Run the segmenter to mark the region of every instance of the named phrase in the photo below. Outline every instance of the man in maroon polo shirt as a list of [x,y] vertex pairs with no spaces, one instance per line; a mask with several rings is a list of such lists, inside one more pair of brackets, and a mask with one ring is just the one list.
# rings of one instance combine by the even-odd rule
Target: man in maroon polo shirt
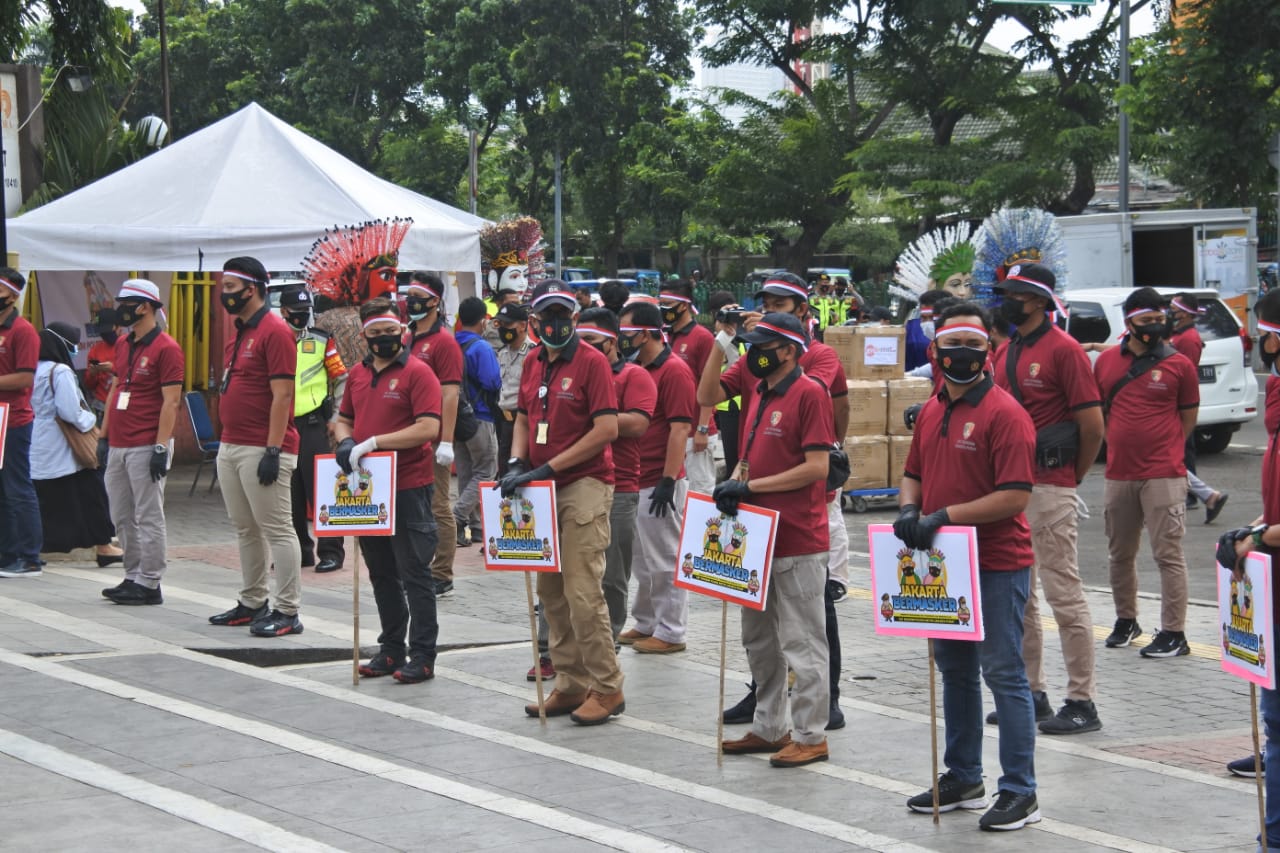
[[[828,577],[824,594],[830,670],[830,700],[828,730],[841,729],[844,724],[844,716],[839,704],[839,686],[842,661],[835,603],[846,596],[848,583],[848,532],[844,522],[839,490],[827,493]],[[846,376],[838,356],[832,347],[811,339],[798,361],[806,374],[816,379],[827,388],[832,401],[834,436],[841,442],[848,428],[849,406]],[[711,355],[699,379],[699,403],[720,402],[741,393],[744,412],[757,385],[741,358],[722,373],[723,353]],[[810,326],[810,312],[805,284],[799,277],[788,273],[778,273],[767,279],[755,296],[765,311],[792,314],[806,331]],[[747,696],[724,713],[724,722],[734,724],[751,722],[755,709],[755,689],[753,684]],[[763,315],[758,312],[742,312],[744,328],[751,330]],[[739,417],[739,444],[747,427]]]
[[0,469],[0,577],[40,576],[43,572],[40,557],[43,539],[38,501],[30,475],[30,453],[34,416],[30,401],[40,346],[39,336],[32,325],[20,315],[18,305],[26,279],[15,269],[0,266],[0,402],[9,404],[8,426],[4,446],[4,465]]
[[623,359],[618,351],[618,317],[608,308],[591,308],[579,315],[577,330],[579,337],[605,355],[611,365],[618,404],[618,437],[612,444],[615,473],[615,488],[610,516],[610,543],[606,550],[603,589],[609,612],[612,634],[616,641],[625,624],[628,612],[629,585],[632,571],[632,556],[640,489],[640,443],[648,428],[657,403],[657,388],[648,371],[638,365]]
[[[613,460],[610,445],[618,435],[617,402],[608,359],[576,336],[573,321],[578,305],[568,284],[555,279],[541,282],[534,290],[531,305],[541,343],[527,357],[518,398],[518,411],[507,475],[498,484],[504,497],[535,480],[555,480],[562,570],[538,573],[537,590],[549,628],[549,650],[556,673],[555,688],[543,707],[549,716],[569,714],[580,725],[599,725],[625,710],[622,673],[615,654],[602,585],[614,483]],[[525,705],[527,715],[539,716],[538,704]]]
[[[828,759],[825,731],[830,707],[828,645],[824,629],[823,601],[827,568],[826,504],[825,491],[829,454],[834,438],[828,389],[798,366],[808,341],[799,320],[790,314],[768,313],[742,338],[750,347],[742,359],[757,384],[744,410],[745,431],[740,462],[730,478],[717,486],[714,494],[719,511],[735,516],[740,501],[779,512],[768,594],[764,611],[742,609],[742,639],[757,689],[751,730],[743,738],[723,742],[725,754],[772,752],[772,766],[796,767]],[[788,669],[796,675],[790,703],[794,733],[786,714]]]
[[381,623],[378,653],[358,669],[362,677],[392,676],[401,683],[417,683],[433,678],[438,634],[435,595],[429,568],[436,542],[436,527],[430,506],[433,480],[432,443],[440,432],[441,387],[433,372],[403,348],[403,329],[397,309],[389,299],[376,298],[362,305],[359,314],[370,355],[351,370],[335,427],[338,463],[348,475],[359,467],[362,456],[375,451],[395,451],[397,465],[395,529],[391,537],[358,537],[358,543],[367,564]]
[[[996,802],[978,821],[983,830],[1014,830],[1040,820],[1034,770],[1035,714],[1022,654],[1023,623],[1034,553],[1025,511],[1032,495],[1036,436],[1031,417],[1008,392],[996,386],[984,371],[990,354],[991,318],[975,303],[958,302],[938,313],[933,345],[944,388],[920,410],[899,491],[900,513],[894,524],[894,534],[913,550],[928,550],[939,527],[951,524],[977,527],[980,595],[985,635],[984,641],[934,640],[935,658],[942,675],[947,771],[938,781],[940,810],[984,808],[987,804],[982,767],[981,676],[994,696],[998,716],[1001,774]],[[910,810],[933,812],[932,788],[907,800]]]
[[[220,304],[235,320],[236,333],[225,348],[219,412],[223,427],[217,464],[223,499],[238,536],[243,584],[236,606],[210,618],[211,624],[233,626],[249,625],[252,634],[271,637],[303,632],[298,613],[300,602],[301,549],[292,522],[291,475],[297,463],[299,439],[292,422],[297,350],[293,332],[266,302],[267,271],[255,257],[238,257],[225,262],[221,277]],[[276,583],[275,608],[268,607],[269,576],[273,563]]]
[[[692,282],[684,280],[663,282],[658,297],[664,326],[669,329],[669,345],[672,353],[689,367],[695,382],[702,372],[712,349],[716,347],[714,333],[696,321]],[[715,407],[700,407],[692,433],[686,444],[685,466],[689,489],[708,495],[714,487],[716,479],[714,453],[710,443],[716,437]]]
[[[1047,734],[1074,734],[1101,729],[1093,701],[1095,685],[1093,624],[1078,568],[1076,487],[1088,473],[1101,446],[1104,430],[1101,402],[1088,358],[1075,340],[1051,322],[1048,312],[1062,310],[1055,295],[1056,277],[1046,265],[1029,263],[1012,266],[996,291],[1004,295],[999,318],[1017,328],[1007,345],[997,350],[992,371],[994,381],[1023,405],[1038,431],[1037,464],[1031,501],[1026,510],[1035,552],[1024,622],[1023,653],[1041,731]],[[1068,681],[1066,701],[1055,716],[1048,695],[1043,663],[1043,630],[1036,590],[1037,578],[1057,622]],[[986,721],[996,723],[995,712]]]
[[102,590],[103,596],[120,605],[157,605],[163,602],[160,584],[167,565],[167,532],[164,508],[164,481],[170,464],[169,447],[181,403],[185,361],[180,345],[158,327],[157,313],[162,307],[158,286],[145,278],[124,281],[117,297],[117,323],[132,330],[127,336],[117,339],[112,363],[119,366],[106,399],[102,428],[109,455],[104,478],[111,514],[123,551],[124,579],[119,585]]
[[641,654],[666,654],[684,651],[688,617],[688,591],[674,585],[674,569],[677,560],[684,505],[689,487],[684,466],[688,436],[698,412],[695,381],[687,365],[674,355],[663,339],[660,309],[653,304],[633,303],[625,306],[619,319],[622,338],[636,354],[635,362],[649,373],[658,392],[648,428],[640,440],[639,497],[635,537],[639,547],[634,569],[638,588],[632,604],[633,627],[619,635],[619,642],[630,645]]
[[436,597],[445,597],[453,593],[453,566],[457,545],[457,527],[452,508],[451,489],[454,454],[453,446],[463,369],[463,354],[451,330],[446,324],[443,312],[444,285],[440,277],[432,273],[415,272],[407,290],[406,301],[413,335],[410,347],[411,353],[432,369],[441,385],[442,393],[441,427],[435,452],[432,509],[438,529],[438,540],[431,568]]
[[1187,603],[1187,568],[1181,542],[1185,529],[1187,480],[1184,459],[1185,440],[1195,428],[1199,402],[1198,373],[1193,363],[1164,343],[1168,332],[1164,299],[1151,287],[1135,289],[1123,303],[1126,331],[1122,344],[1101,352],[1093,368],[1107,419],[1107,455],[1104,496],[1106,533],[1109,541],[1111,587],[1117,615],[1115,628],[1104,644],[1110,648],[1126,646],[1143,633],[1137,621],[1137,555],[1142,527],[1146,528],[1161,578],[1161,629],[1140,653],[1143,657],[1174,657],[1191,653],[1183,632]]
[[[1182,293],[1172,298],[1168,310],[1171,332],[1170,343],[1173,348],[1185,356],[1198,370],[1204,348],[1204,343],[1197,329],[1197,321],[1206,311],[1194,293]],[[1188,508],[1194,508],[1197,498],[1205,504],[1205,524],[1212,523],[1221,512],[1229,496],[1227,492],[1218,491],[1199,478],[1196,469],[1196,454],[1195,437],[1194,433],[1186,438],[1184,449],[1184,462],[1188,470],[1189,495],[1186,502]]]

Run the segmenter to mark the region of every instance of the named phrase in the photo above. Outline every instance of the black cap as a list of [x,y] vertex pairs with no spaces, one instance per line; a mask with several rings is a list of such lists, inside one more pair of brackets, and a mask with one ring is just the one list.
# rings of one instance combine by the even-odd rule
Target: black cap
[[1004,279],[998,282],[993,289],[998,292],[1027,293],[1036,296],[1053,298],[1053,294],[1056,288],[1056,276],[1047,266],[1036,263],[1021,263],[1010,266]]
[[757,300],[766,294],[795,298],[803,302],[808,302],[808,288],[805,282],[797,275],[786,272],[770,274],[763,283],[760,290],[754,295]]
[[807,350],[808,339],[798,318],[789,313],[774,312],[765,314],[752,330],[742,336],[742,340],[749,344],[762,344],[778,341],[786,341],[800,345],[802,350]]
[[549,305],[559,304],[571,311],[576,311],[579,307],[570,285],[560,279],[549,279],[541,282],[534,288],[530,305],[531,309],[536,312]]
[[514,303],[509,303],[500,307],[495,316],[495,319],[511,322],[526,322],[528,319],[528,310],[525,306]]
[[302,286],[292,286],[281,290],[280,297],[280,306],[282,310],[296,310],[310,309],[314,306],[311,294],[308,289]]

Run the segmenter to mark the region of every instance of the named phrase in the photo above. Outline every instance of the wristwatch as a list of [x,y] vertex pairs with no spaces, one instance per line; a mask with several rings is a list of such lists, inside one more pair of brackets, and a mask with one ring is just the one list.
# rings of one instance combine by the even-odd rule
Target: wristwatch
[[266,454],[275,456],[279,456],[281,452],[281,448],[278,446],[269,446],[265,448]]
[[700,434],[705,435],[709,434],[709,425],[699,425],[695,430]]
[[1255,546],[1259,547],[1263,546],[1263,536],[1270,525],[1260,525],[1254,529],[1251,535]]
[[163,453],[167,453],[168,449],[167,445],[158,443],[153,446],[153,452],[157,454]]
[[510,467],[516,465],[522,465],[526,464],[524,460],[518,457],[512,456],[507,461],[507,466]]

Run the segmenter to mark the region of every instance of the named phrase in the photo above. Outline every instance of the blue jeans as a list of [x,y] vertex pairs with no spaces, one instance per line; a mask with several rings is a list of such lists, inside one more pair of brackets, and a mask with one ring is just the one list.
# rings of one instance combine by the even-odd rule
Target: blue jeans
[[5,440],[3,465],[0,469],[0,566],[6,566],[18,560],[38,563],[43,541],[41,520],[37,496],[30,476],[30,454],[33,423],[19,427],[9,426]]
[[1260,709],[1265,732],[1265,740],[1262,747],[1264,762],[1267,768],[1264,779],[1265,797],[1265,821],[1267,832],[1269,850],[1280,850],[1280,691],[1264,689],[1260,691]]
[[979,573],[982,611],[985,627],[985,640],[980,643],[957,640],[935,640],[935,659],[942,676],[946,746],[943,763],[960,782],[970,785],[982,782],[983,710],[980,674],[993,694],[999,722],[999,754],[1003,773],[998,782],[998,789],[1024,795],[1036,791],[1034,772],[1035,712],[1022,654],[1023,614],[1029,591],[1029,567],[1013,571],[984,571]]

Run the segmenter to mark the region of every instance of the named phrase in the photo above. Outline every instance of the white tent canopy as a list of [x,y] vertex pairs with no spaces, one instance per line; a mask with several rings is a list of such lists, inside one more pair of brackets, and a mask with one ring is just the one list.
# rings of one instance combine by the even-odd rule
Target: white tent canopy
[[377,177],[254,104],[88,186],[8,222],[9,250],[18,252],[24,270],[217,270],[229,256],[254,255],[271,270],[297,270],[312,244],[327,227],[353,225],[374,219],[409,217],[414,221],[400,249],[400,268],[473,273],[480,278],[479,230],[487,220],[425,197]]

